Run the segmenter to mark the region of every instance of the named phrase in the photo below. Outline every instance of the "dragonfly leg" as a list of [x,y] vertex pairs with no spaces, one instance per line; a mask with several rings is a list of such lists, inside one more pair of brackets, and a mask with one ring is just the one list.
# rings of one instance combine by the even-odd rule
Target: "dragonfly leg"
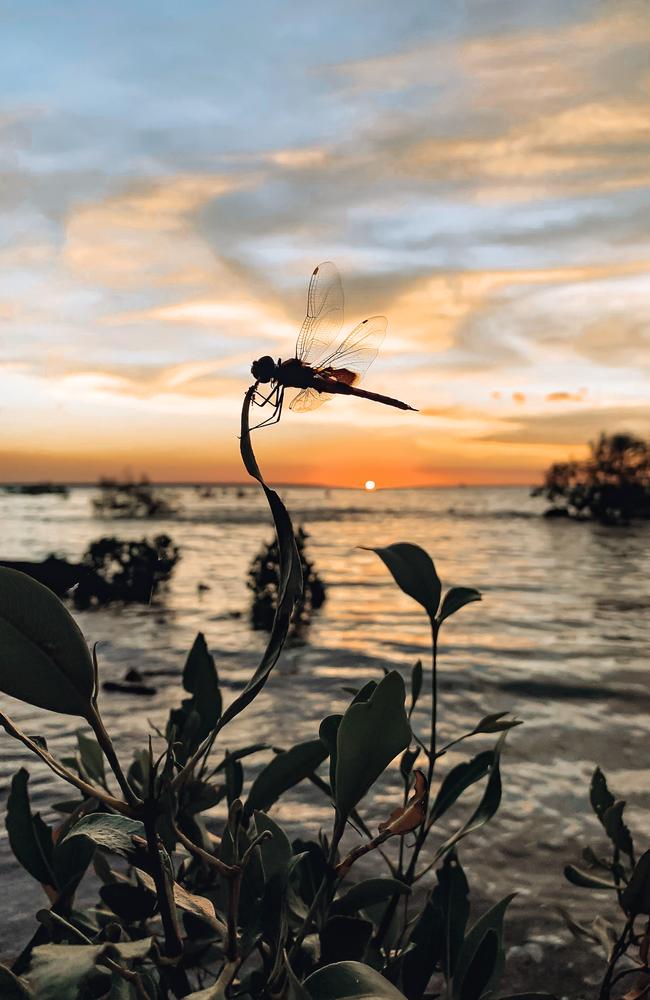
[[280,388],[279,384],[276,385],[266,397],[256,389],[253,399],[254,404],[261,407],[272,401],[272,405],[276,407]]
[[269,426],[278,422],[279,422],[281,416],[284,396],[284,386],[278,385],[274,402],[274,410],[270,416],[251,429],[254,430]]

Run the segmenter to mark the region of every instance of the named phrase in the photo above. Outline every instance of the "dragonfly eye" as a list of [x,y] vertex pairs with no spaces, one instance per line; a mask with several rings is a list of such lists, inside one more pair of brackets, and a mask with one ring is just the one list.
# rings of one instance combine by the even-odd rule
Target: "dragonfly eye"
[[271,356],[264,356],[253,362],[251,368],[251,373],[258,382],[267,383],[271,381],[275,374],[276,364]]

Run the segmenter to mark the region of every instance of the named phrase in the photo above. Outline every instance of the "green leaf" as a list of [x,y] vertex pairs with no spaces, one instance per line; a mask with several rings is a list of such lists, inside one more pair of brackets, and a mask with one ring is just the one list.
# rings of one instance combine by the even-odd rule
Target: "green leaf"
[[438,617],[438,622],[440,623],[455,613],[461,608],[471,602],[481,601],[482,597],[479,591],[472,588],[460,587],[452,587],[446,594],[443,600]]
[[574,885],[586,888],[616,890],[617,886],[614,882],[601,878],[570,864],[565,866],[564,871],[565,878]]
[[490,714],[481,719],[470,735],[486,734],[506,731],[522,724],[522,720],[510,720],[503,718],[508,712],[499,712]]
[[303,984],[313,1000],[405,1000],[403,994],[377,971],[369,966],[356,961],[342,961],[322,968],[311,974]]
[[102,786],[105,785],[105,772],[104,757],[101,748],[95,739],[87,734],[82,730],[78,730],[76,734],[80,760],[86,775],[91,781]]
[[94,844],[88,840],[83,845],[73,841],[69,842],[62,839],[55,844],[52,857],[54,870],[61,895],[68,895],[74,892],[94,857]]
[[255,824],[258,834],[268,830],[272,833],[272,837],[261,842],[259,850],[265,879],[267,882],[276,875],[286,876],[293,854],[291,844],[284,830],[269,816],[265,812],[256,811],[254,815]]
[[621,894],[621,904],[626,912],[634,916],[642,913],[650,916],[650,849],[641,856],[635,867],[629,883]]
[[[477,1000],[488,985],[493,988],[497,985],[496,981],[503,959],[503,951],[501,942],[503,930],[503,922],[506,910],[515,895],[514,893],[505,897],[491,908],[477,920],[465,938],[459,954],[453,980],[453,1000]],[[471,989],[476,989],[490,962],[489,973],[479,993],[472,993]],[[496,948],[493,942],[488,945],[483,943],[489,932],[496,934]]]
[[171,710],[167,727],[167,735],[171,736],[172,726],[176,729],[176,738],[182,745],[182,749],[177,748],[178,759],[183,763],[216,726],[221,714],[222,702],[217,671],[214,660],[208,649],[203,633],[198,632],[187,658],[183,672],[183,687],[192,696],[182,701],[180,708]]
[[99,813],[94,813],[82,818],[67,834],[62,843],[68,842],[72,839],[80,836],[87,837],[98,846],[124,857],[128,857],[133,853],[134,848],[132,840],[133,836],[145,837],[144,825],[139,821],[119,815]]
[[359,690],[355,692],[352,701],[353,704],[359,702],[364,702],[368,700],[378,685],[375,680],[368,680]]
[[290,750],[278,753],[256,777],[250,790],[245,806],[246,814],[250,816],[254,810],[267,811],[283,793],[310,775],[328,756],[328,749],[320,738],[295,745]]
[[240,797],[243,788],[244,776],[243,766],[240,761],[227,754],[225,760],[224,771],[225,775],[226,795],[228,806],[230,807],[234,801]]
[[480,1000],[491,979],[497,963],[500,945],[499,934],[493,929],[488,929],[483,937],[470,961],[464,976],[459,995],[460,1000]]
[[367,702],[352,703],[346,711],[338,728],[337,743],[337,760],[334,792],[337,809],[341,818],[346,818],[393,759],[409,745],[411,732],[404,706],[405,688],[403,680],[399,673],[392,671],[385,675]]
[[4,1000],[34,1000],[33,994],[29,991],[25,982],[17,977],[4,965],[0,965],[0,997]]
[[398,895],[408,895],[411,891],[407,885],[397,879],[376,877],[361,881],[352,886],[347,892],[333,903],[331,909],[333,913],[352,914],[368,907],[388,900]]
[[411,702],[408,714],[410,720],[413,711],[417,703],[422,688],[423,672],[422,663],[419,659],[413,666],[411,674]]
[[108,972],[105,968],[97,968],[103,958],[121,959],[129,961],[145,959],[151,949],[152,939],[148,938],[136,941],[113,944],[104,943],[99,945],[69,945],[49,944],[33,948],[32,960],[27,978],[29,985],[39,1000],[78,1000],[80,988],[85,980],[94,972]]
[[445,858],[441,867],[436,873],[438,882],[431,895],[431,903],[440,907],[443,916],[444,934],[444,943],[441,964],[448,977],[453,975],[463,942],[470,911],[469,898],[469,886],[463,869],[455,852],[450,852]]
[[606,810],[602,818],[603,825],[612,843],[631,858],[633,857],[634,851],[632,839],[629,829],[623,820],[623,813],[626,801],[618,800]]
[[439,789],[431,809],[430,819],[432,823],[437,821],[458,799],[466,789],[484,777],[489,771],[494,761],[494,751],[483,751],[467,762],[463,762],[455,766],[445,777]]
[[47,588],[21,572],[0,567],[0,690],[26,703],[55,712],[89,717],[94,689],[94,670],[91,656],[81,631],[61,601]]
[[27,978],[30,986],[39,1000],[77,1000],[82,983],[96,970],[97,960],[108,951],[107,945],[65,945],[49,944],[37,947],[33,950],[30,968]]
[[384,562],[401,590],[424,607],[433,622],[440,600],[441,586],[434,564],[427,552],[419,546],[409,543],[396,543],[382,548],[371,548]]
[[337,759],[337,746],[338,730],[343,716],[339,714],[335,714],[325,717],[322,721],[319,728],[319,736],[327,748],[329,755],[329,766],[330,794],[334,796]]
[[601,770],[597,767],[593,773],[591,781],[590,792],[590,801],[593,810],[604,826],[604,814],[615,802],[614,796],[610,792],[608,788],[606,779]]
[[502,790],[499,764],[501,751],[506,733],[503,733],[496,746],[493,755],[493,762],[490,768],[488,779],[482,798],[477,807],[470,817],[437,851],[435,856],[436,860],[441,857],[468,835],[474,832],[488,822],[497,811],[501,801],[501,794]]
[[42,820],[39,814],[32,815],[30,805],[28,789],[29,773],[22,767],[13,777],[7,803],[6,826],[10,844],[14,854],[21,865],[32,877],[42,884],[57,888],[57,881],[53,865],[53,847],[51,830]]

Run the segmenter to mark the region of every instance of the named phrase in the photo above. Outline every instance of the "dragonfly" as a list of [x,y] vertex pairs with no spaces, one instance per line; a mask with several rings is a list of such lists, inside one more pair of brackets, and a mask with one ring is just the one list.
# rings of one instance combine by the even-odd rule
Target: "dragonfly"
[[[314,269],[309,283],[306,315],[298,336],[294,356],[284,361],[266,355],[252,362],[251,372],[255,379],[253,401],[257,406],[272,406],[272,413],[254,429],[268,426],[279,421],[282,414],[286,389],[299,389],[289,405],[291,410],[302,413],[314,410],[336,395],[351,395],[405,410],[416,409],[399,399],[361,389],[357,386],[377,356],[387,328],[386,316],[373,316],[362,321],[346,336],[337,343],[344,320],[344,301],[342,283],[337,269],[332,262],[323,262]],[[270,391],[266,395],[257,387],[270,384]]]

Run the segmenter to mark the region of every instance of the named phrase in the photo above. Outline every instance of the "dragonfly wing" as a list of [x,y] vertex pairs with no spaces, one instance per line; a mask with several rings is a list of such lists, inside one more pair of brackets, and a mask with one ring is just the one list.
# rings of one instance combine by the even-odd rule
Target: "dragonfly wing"
[[310,281],[308,292],[307,313],[299,334],[296,346],[296,358],[308,364],[312,364],[328,350],[340,331],[343,322],[344,308],[343,289],[338,271],[332,262],[323,262],[315,268]]
[[312,388],[307,388],[300,391],[294,398],[290,404],[290,409],[296,412],[307,412],[316,409],[324,403],[333,398],[333,394],[327,393],[322,393]]
[[318,371],[324,375],[352,385],[358,384],[376,358],[387,329],[387,320],[385,316],[375,316],[366,319],[356,326],[334,350],[319,362]]

